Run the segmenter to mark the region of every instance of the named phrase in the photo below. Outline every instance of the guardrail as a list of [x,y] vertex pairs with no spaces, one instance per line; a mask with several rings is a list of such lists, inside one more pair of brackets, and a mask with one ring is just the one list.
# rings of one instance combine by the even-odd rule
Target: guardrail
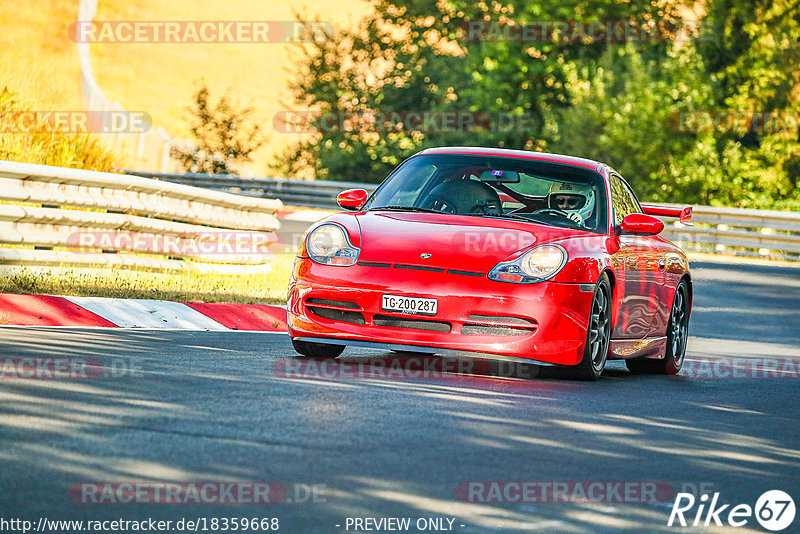
[[337,194],[346,189],[363,188],[372,193],[378,184],[369,184],[353,182],[333,181],[312,181],[271,178],[245,178],[229,175],[195,173],[177,174],[154,173],[126,170],[127,173],[143,177],[156,178],[175,183],[234,193],[247,196],[259,197],[280,198],[284,203],[300,206],[328,209],[339,209],[336,200]]
[[0,265],[100,267],[119,267],[171,271],[192,270],[223,273],[268,271],[280,224],[275,214],[283,205],[280,200],[248,197],[136,176],[0,161]]
[[793,260],[800,259],[800,213],[766,210],[696,206],[692,209],[694,226],[687,226],[665,220],[668,224],[663,235],[684,247],[693,246],[697,249],[709,252],[731,253],[743,255],[754,255]]
[[[791,212],[700,206],[695,206],[693,212],[694,226],[687,226],[666,218],[667,226],[663,235],[686,248],[693,248],[707,252],[762,256],[795,260],[800,258],[800,214]],[[337,209],[336,195],[344,189],[362,188],[372,192],[377,185],[352,182],[318,181],[306,181],[270,178],[258,178],[252,179],[226,175],[192,174],[164,174],[127,171],[131,173],[177,183],[259,197],[276,197],[288,204],[320,208]]]

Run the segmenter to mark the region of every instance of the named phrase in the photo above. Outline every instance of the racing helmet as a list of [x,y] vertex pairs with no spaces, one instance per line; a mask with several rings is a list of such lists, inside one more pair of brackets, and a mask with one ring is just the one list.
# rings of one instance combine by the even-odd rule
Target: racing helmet
[[595,204],[595,190],[593,186],[584,184],[576,184],[564,182],[556,182],[551,185],[549,192],[547,202],[549,208],[556,209],[566,212],[572,220],[580,224],[584,224],[586,220],[592,216]]

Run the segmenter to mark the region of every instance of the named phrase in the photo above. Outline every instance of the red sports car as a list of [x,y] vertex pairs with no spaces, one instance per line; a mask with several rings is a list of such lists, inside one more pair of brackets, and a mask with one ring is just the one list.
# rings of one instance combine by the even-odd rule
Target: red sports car
[[608,358],[625,360],[631,372],[676,374],[684,359],[692,297],[692,281],[686,256],[680,248],[658,235],[665,226],[659,216],[690,222],[691,210],[641,204],[625,180],[608,165],[581,158],[514,150],[454,147],[427,149],[406,160],[370,195],[364,190],[347,190],[338,196],[339,206],[352,211],[335,214],[310,227],[302,240],[290,282],[288,301],[289,333],[296,351],[305,356],[336,357],[349,345],[417,352],[452,350],[526,359],[532,363],[567,366],[576,378],[591,380],[599,378]]

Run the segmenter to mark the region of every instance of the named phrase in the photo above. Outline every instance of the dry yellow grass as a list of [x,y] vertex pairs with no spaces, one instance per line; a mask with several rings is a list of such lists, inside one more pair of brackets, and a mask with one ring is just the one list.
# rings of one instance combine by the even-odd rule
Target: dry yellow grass
[[0,83],[22,93],[25,98],[33,101],[47,109],[76,110],[83,109],[80,90],[80,69],[74,42],[68,39],[67,32],[69,25],[76,20],[79,0],[26,0],[4,2],[0,14]]
[[[163,127],[173,136],[188,137],[189,119],[187,108],[200,79],[207,81],[215,100],[230,88],[233,100],[244,106],[252,106],[267,132],[271,132],[274,113],[293,105],[288,83],[293,73],[293,56],[299,56],[299,46],[286,44],[94,44],[90,50],[96,79],[108,98],[131,110],[145,110],[152,116],[154,125]],[[69,38],[68,28],[77,18],[79,0],[26,0],[4,2],[0,15],[0,84],[6,84],[46,109],[83,110],[80,83],[80,72],[75,43]],[[294,10],[340,25],[354,24],[371,8],[366,0],[300,0],[296,2],[281,2],[273,0],[172,0],[168,2],[153,0],[100,0],[96,20],[269,20],[284,21],[294,20]],[[272,155],[297,139],[294,135],[272,132],[266,145],[255,154],[254,170],[265,172]],[[97,135],[106,142],[114,141]]]
[[120,163],[118,155],[112,151],[96,136],[75,132],[62,132],[51,123],[37,116],[28,125],[29,130],[25,133],[13,131],[18,125],[14,117],[19,113],[39,108],[41,111],[41,105],[27,100],[5,86],[0,86],[0,159],[21,162],[109,172]]
[[[299,46],[286,44],[93,44],[91,51],[97,81],[110,99],[118,101],[127,109],[144,110],[151,114],[155,125],[161,125],[172,135],[188,137],[189,119],[187,108],[200,80],[206,81],[215,100],[230,88],[233,100],[244,106],[251,106],[269,136],[267,144],[255,154],[253,168],[264,173],[272,155],[297,139],[296,135],[273,132],[272,117],[279,111],[293,105],[288,85],[293,73],[293,56],[299,56]],[[214,0],[172,0],[168,3],[149,0],[128,0],[124,2],[101,1],[96,20],[269,20],[294,21],[293,9],[339,25],[355,24],[370,7],[364,0],[278,2],[273,0],[233,0],[225,3]]]
[[[80,89],[80,70],[75,45],[67,36],[69,25],[75,21],[79,0],[32,0],[25,2],[6,2],[0,12],[0,112],[12,114],[21,111],[80,111],[84,109]],[[109,170],[123,161],[116,152],[111,152],[114,143],[106,136],[94,134],[85,135],[46,129],[44,123],[37,124],[44,129],[44,133],[22,133],[4,131],[11,123],[0,117],[0,159],[101,170]]]

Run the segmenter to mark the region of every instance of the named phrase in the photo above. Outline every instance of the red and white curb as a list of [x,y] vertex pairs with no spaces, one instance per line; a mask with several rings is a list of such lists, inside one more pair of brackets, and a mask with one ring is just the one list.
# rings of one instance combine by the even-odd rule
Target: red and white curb
[[[279,306],[224,303],[177,302],[141,299],[123,299],[92,297],[69,297],[42,295],[0,294],[0,326],[99,327],[224,331],[223,330],[286,332],[287,328],[286,310]],[[300,235],[313,223],[335,212],[330,210],[311,209],[288,206],[275,214],[286,226],[282,226],[285,242],[292,243],[295,239],[292,234]]]
[[155,329],[218,331],[231,330],[285,332],[287,328],[285,309],[279,306],[224,303],[177,302],[141,299],[123,299],[92,297],[67,297],[43,295],[0,294],[0,326],[42,326],[107,327]]

